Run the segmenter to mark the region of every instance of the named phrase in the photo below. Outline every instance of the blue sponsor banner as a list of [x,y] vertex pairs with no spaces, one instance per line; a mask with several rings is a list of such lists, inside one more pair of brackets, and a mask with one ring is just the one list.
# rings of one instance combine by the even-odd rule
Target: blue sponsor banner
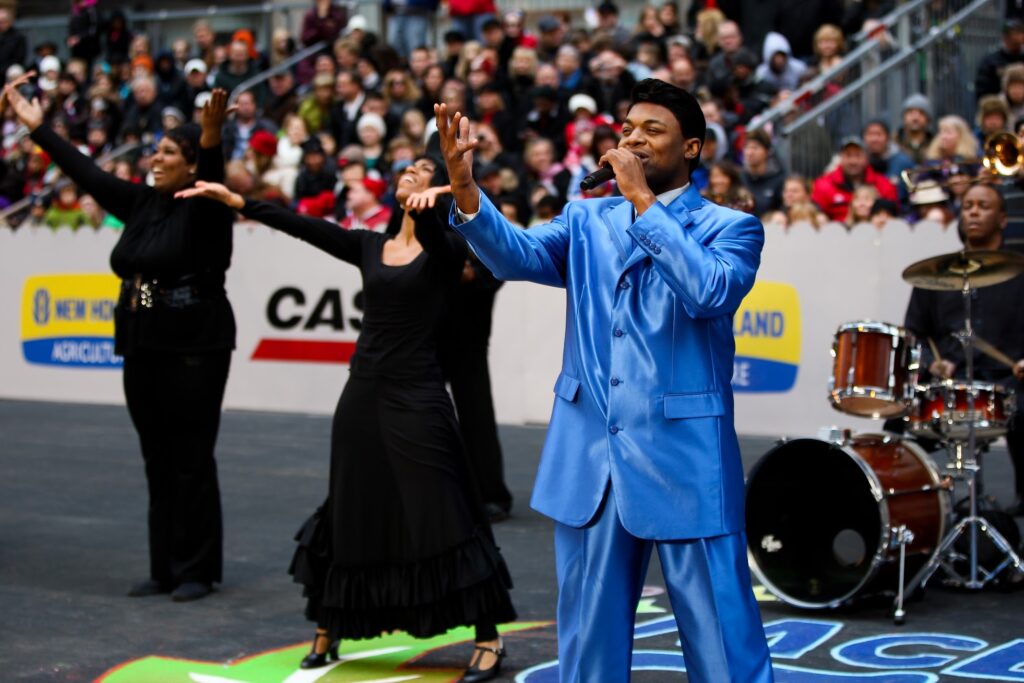
[[114,343],[111,338],[93,337],[64,337],[60,338],[27,340],[22,343],[24,359],[30,363],[79,367],[104,368],[115,368],[123,366],[123,358],[114,353]]
[[761,393],[787,391],[795,385],[799,367],[795,364],[759,358],[736,356],[732,384],[737,392]]

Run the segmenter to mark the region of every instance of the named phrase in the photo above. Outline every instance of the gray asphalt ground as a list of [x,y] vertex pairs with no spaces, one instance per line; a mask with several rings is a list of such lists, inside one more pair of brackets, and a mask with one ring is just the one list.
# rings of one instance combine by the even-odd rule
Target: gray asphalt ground
[[[218,458],[225,519],[225,581],[214,595],[195,603],[175,604],[165,598],[131,599],[124,596],[129,585],[147,575],[145,482],[135,434],[123,407],[0,400],[0,681],[91,681],[124,662],[150,654],[223,663],[308,640],[313,629],[303,618],[300,590],[286,573],[296,528],[324,497],[330,421],[328,417],[244,412],[225,412],[219,441]],[[777,602],[762,602],[764,621],[799,618],[824,619],[843,623],[837,642],[886,633],[941,632],[980,638],[993,646],[1023,636],[1024,592],[969,592],[930,586],[923,599],[911,604],[908,626],[893,627],[885,605],[869,604],[838,612],[804,612]],[[508,480],[516,499],[513,517],[495,528],[516,583],[514,599],[523,620],[553,620],[556,597],[550,522],[528,508],[529,492],[545,431],[539,427],[502,427]],[[513,681],[517,671],[557,658],[553,626],[509,636],[505,681]],[[1010,499],[1012,474],[1005,452],[997,447],[986,461],[986,492],[1005,502]],[[838,672],[861,671],[830,656],[831,642],[786,665]],[[742,438],[743,459],[747,469],[772,446],[771,438]],[[468,650],[451,648],[430,654],[427,660],[461,667]],[[682,674],[638,672],[633,681],[686,680]],[[643,647],[674,647],[674,634],[645,641]],[[655,563],[647,583],[656,587],[662,583]],[[938,681],[964,681],[964,677],[941,676]],[[794,679],[781,672],[779,682]]]

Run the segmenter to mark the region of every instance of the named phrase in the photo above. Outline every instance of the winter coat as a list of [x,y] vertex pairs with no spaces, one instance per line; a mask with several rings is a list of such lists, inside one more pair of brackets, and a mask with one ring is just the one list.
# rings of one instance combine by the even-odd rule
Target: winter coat
[[[783,35],[775,32],[769,32],[765,38],[762,53],[762,62],[755,71],[755,79],[759,82],[767,83],[773,86],[778,90],[795,90],[798,86],[800,77],[807,70],[807,64],[793,57],[789,42]],[[782,71],[777,74],[770,66],[772,58],[776,53],[782,53],[786,55],[787,59]]]
[[769,156],[764,174],[757,176],[752,175],[748,169],[742,168],[741,177],[744,185],[750,192],[754,199],[754,208],[751,213],[757,216],[762,216],[769,211],[777,209],[781,206],[782,191],[787,174],[777,159],[773,156]]
[[[847,216],[855,187],[844,175],[841,168],[836,169],[817,178],[813,185],[812,200],[832,221],[843,222]],[[899,203],[896,189],[885,176],[878,173],[869,166],[865,170],[863,184],[872,185],[878,190],[880,198]]]

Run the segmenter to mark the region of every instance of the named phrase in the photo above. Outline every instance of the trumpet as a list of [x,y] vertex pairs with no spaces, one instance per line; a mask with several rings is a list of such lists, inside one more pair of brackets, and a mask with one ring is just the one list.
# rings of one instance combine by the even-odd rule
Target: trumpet
[[1024,149],[1020,137],[1008,132],[999,132],[988,137],[984,142],[982,163],[987,170],[996,175],[1007,177],[1016,176],[1024,165]]
[[923,184],[935,185],[945,188],[953,184],[978,181],[989,181],[1014,177],[1018,175],[1024,167],[1024,143],[1019,136],[1008,132],[1000,132],[989,135],[983,146],[981,159],[961,162],[943,162],[937,165],[925,165],[902,171],[901,178],[910,193]]
[[987,172],[987,166],[984,159],[980,160],[957,162],[945,162],[935,165],[926,165],[902,170],[900,176],[908,192],[912,193],[922,186],[936,186],[944,188],[957,184],[974,182],[981,175]]

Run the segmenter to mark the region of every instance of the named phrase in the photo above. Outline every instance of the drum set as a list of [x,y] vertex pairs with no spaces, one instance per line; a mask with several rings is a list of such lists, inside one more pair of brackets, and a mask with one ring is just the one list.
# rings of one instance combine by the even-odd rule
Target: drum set
[[[880,419],[902,419],[907,436],[891,432],[855,434],[835,428],[821,438],[785,439],[762,457],[749,475],[747,487],[747,527],[749,556],[754,573],[770,592],[787,604],[810,609],[836,608],[866,597],[894,596],[893,618],[899,624],[905,620],[904,597],[919,589],[941,568],[947,585],[977,590],[1001,578],[1024,578],[1024,561],[1010,542],[978,512],[979,451],[1006,432],[1009,418],[1016,409],[1015,394],[999,385],[974,381],[973,354],[975,349],[1013,368],[1014,362],[975,334],[971,322],[971,290],[1003,282],[1024,273],[1024,256],[1005,251],[962,251],[917,262],[903,272],[903,280],[919,288],[962,292],[965,324],[955,336],[964,349],[966,379],[918,384],[921,347],[909,330],[882,322],[859,321],[842,324],[835,333],[829,399],[835,409],[851,415]],[[921,443],[940,443],[949,455],[944,475]],[[966,488],[967,514],[956,520],[951,500],[958,483]],[[982,534],[997,551],[997,560],[979,563],[979,541]],[[935,359],[941,359],[933,339],[927,340]]]

